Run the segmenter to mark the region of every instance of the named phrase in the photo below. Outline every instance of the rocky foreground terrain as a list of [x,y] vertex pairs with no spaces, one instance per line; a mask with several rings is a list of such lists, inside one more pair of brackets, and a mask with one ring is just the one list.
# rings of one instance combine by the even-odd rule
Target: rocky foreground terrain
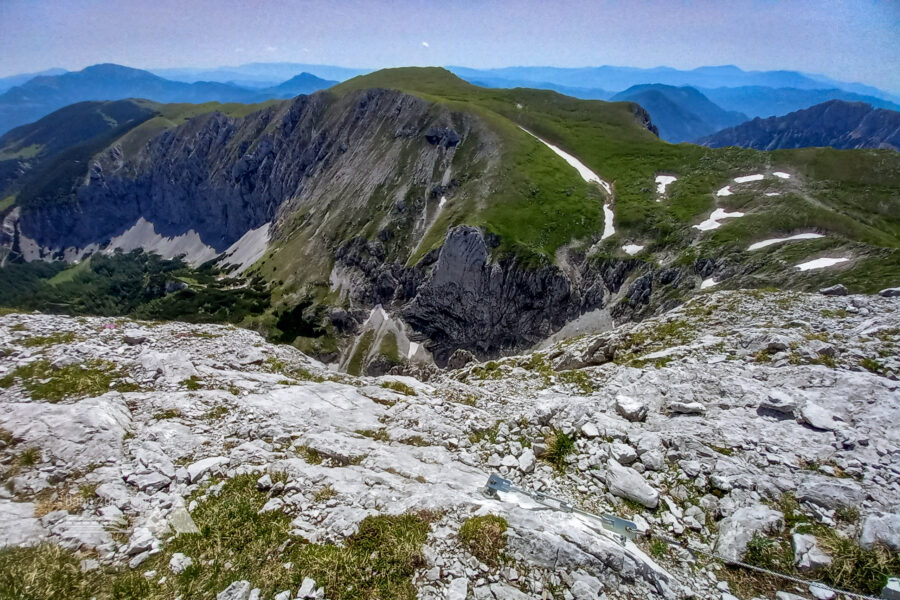
[[[333,372],[289,346],[272,345],[251,331],[226,326],[155,323],[14,313],[0,317],[0,424],[3,486],[0,495],[0,586],[0,597],[279,598],[392,598],[455,599],[832,598],[834,593],[721,564],[736,559],[878,597],[888,575],[900,576],[900,297],[809,295],[787,292],[724,291],[702,295],[664,316],[556,344],[540,352],[411,376],[357,378]],[[645,534],[623,545],[591,519],[544,509],[521,493],[482,494],[493,471],[524,487],[565,498],[578,508],[629,517]]]

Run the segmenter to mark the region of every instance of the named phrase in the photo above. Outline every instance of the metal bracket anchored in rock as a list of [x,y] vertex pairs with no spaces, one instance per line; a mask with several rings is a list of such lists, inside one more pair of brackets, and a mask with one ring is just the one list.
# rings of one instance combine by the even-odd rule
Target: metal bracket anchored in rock
[[536,510],[554,510],[567,513],[574,513],[598,521],[604,529],[613,533],[615,538],[620,544],[624,545],[626,540],[633,539],[638,535],[637,526],[634,522],[609,514],[597,515],[577,508],[567,501],[536,491],[524,489],[513,485],[511,481],[496,474],[491,474],[484,490],[485,495],[492,498],[497,498],[497,492],[516,492],[527,496],[544,507]]

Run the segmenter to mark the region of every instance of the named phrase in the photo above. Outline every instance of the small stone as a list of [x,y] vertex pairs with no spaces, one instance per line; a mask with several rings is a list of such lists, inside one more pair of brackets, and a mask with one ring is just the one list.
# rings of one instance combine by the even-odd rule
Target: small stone
[[447,600],[466,600],[468,589],[468,582],[465,576],[452,579],[448,587]]
[[669,411],[674,414],[695,415],[701,415],[705,413],[706,407],[700,402],[686,402],[673,401],[668,404]]
[[787,592],[781,591],[777,591],[775,597],[776,600],[807,600],[799,595]]
[[600,435],[597,426],[594,424],[589,422],[584,424],[581,428],[581,432],[586,438],[590,439],[594,439]]
[[900,600],[900,578],[889,578],[886,586],[882,589],[881,598],[885,600]]
[[880,543],[892,550],[900,552],[900,513],[890,513],[882,514],[870,514],[864,520],[860,536],[860,546],[867,550],[872,548],[875,544]]
[[819,289],[819,294],[830,296],[846,296],[848,292],[847,288],[842,284],[837,284],[835,285]]
[[642,454],[640,459],[642,464],[646,469],[654,471],[661,471],[665,466],[665,457],[662,451],[658,450],[652,450]]
[[249,600],[252,587],[251,582],[244,580],[234,582],[216,596],[216,600]]
[[659,499],[659,493],[646,482],[642,475],[633,469],[621,465],[611,458],[607,463],[607,470],[605,476],[606,484],[611,494],[637,502],[652,509],[657,507]]
[[193,564],[192,559],[182,553],[174,553],[169,563],[169,569],[175,574],[180,574]]
[[732,561],[741,560],[746,550],[748,544],[756,533],[765,533],[774,532],[782,526],[783,520],[783,514],[761,504],[738,509],[730,516],[719,522],[719,531],[715,546],[715,550],[718,555],[726,560]]
[[228,458],[221,456],[216,457],[211,457],[203,459],[192,464],[187,467],[191,483],[195,483],[207,473],[223,465],[228,463]]
[[759,403],[759,408],[765,411],[769,411],[784,415],[793,415],[797,409],[797,404],[790,395],[780,390],[771,390],[768,394],[766,399]]
[[812,571],[830,565],[832,561],[831,557],[821,550],[817,543],[815,536],[808,534],[795,534],[791,537],[794,550],[794,561],[799,570]]
[[130,539],[124,551],[127,556],[135,556],[151,549],[156,539],[147,527],[139,527],[134,530]]
[[142,344],[148,340],[148,336],[147,332],[137,329],[126,329],[123,334],[125,343],[132,346]]
[[834,413],[812,402],[807,402],[801,410],[801,422],[805,423],[815,429],[833,431],[841,427],[841,422]]
[[622,465],[629,466],[637,460],[637,453],[634,448],[627,444],[617,442],[609,444],[609,456]]
[[696,460],[685,460],[680,460],[678,464],[687,476],[691,477],[695,477],[700,474],[702,467],[701,463]]
[[280,510],[284,505],[284,499],[277,497],[273,497],[268,500],[264,505],[258,512],[261,514],[272,511]]
[[886,297],[900,297],[900,287],[895,287],[893,288],[887,288],[879,291],[879,296]]
[[304,577],[302,581],[301,586],[297,593],[297,599],[308,599],[315,598],[316,584],[315,580],[308,577]]
[[866,497],[865,491],[856,483],[850,479],[839,479],[818,475],[810,475],[802,481],[797,488],[796,493],[797,500],[814,504],[830,509],[834,509],[844,506],[859,506]]
[[809,585],[809,593],[817,600],[833,600],[836,596],[835,592],[821,584],[814,582]]
[[81,572],[88,572],[93,571],[99,568],[100,564],[98,560],[92,559],[84,559],[80,561],[80,568]]
[[575,572],[572,576],[575,581],[571,588],[571,593],[575,600],[595,600],[599,596],[603,589],[603,584],[598,578],[579,572]]
[[530,473],[534,471],[535,465],[535,457],[534,452],[530,449],[525,449],[519,457],[518,462],[519,469],[524,473]]
[[643,421],[646,417],[648,410],[646,403],[631,397],[619,394],[616,398],[616,410],[619,415],[631,422],[638,422]]
[[267,473],[260,477],[257,481],[256,485],[258,490],[262,491],[266,491],[272,488],[273,483],[270,475]]
[[441,570],[439,566],[436,566],[425,572],[425,578],[430,581],[436,581],[440,579],[441,575]]

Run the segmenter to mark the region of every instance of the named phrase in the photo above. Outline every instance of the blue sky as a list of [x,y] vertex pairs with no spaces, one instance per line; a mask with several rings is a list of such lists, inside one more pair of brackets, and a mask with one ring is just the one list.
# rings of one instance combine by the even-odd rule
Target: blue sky
[[900,93],[900,0],[631,0],[615,1],[541,0],[498,1],[484,0],[333,0],[325,2],[274,0],[0,0],[0,76],[55,67],[79,69],[102,61],[143,68],[190,66],[206,67],[257,62],[287,61],[373,68],[406,65],[460,65],[476,67],[523,65],[586,66],[605,65],[690,68],[705,65],[734,64],[745,69],[788,69],[822,73],[846,81],[858,81]]

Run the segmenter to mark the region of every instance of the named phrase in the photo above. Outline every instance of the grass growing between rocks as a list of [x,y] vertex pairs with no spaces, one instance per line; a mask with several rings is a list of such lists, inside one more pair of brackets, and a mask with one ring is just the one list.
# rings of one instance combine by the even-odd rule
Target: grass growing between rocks
[[306,446],[297,446],[297,451],[306,462],[313,465],[317,465],[322,464],[324,458],[321,453],[314,449]]
[[[75,399],[92,396],[98,396],[113,389],[123,392],[136,390],[137,386],[123,382],[115,383],[120,376],[112,362],[95,360],[79,365],[69,365],[55,370],[48,361],[40,360],[16,368],[5,380],[18,378],[32,399],[55,403],[67,398]],[[4,381],[5,387],[12,385],[12,381]]]
[[[0,597],[39,600],[135,599],[160,600],[180,597],[184,600],[213,598],[233,581],[248,580],[268,598],[283,590],[297,590],[304,577],[312,577],[333,600],[415,599],[416,593],[411,578],[417,568],[426,564],[421,550],[436,514],[428,513],[368,517],[360,523],[358,531],[342,545],[306,543],[289,535],[291,517],[279,511],[258,512],[268,497],[256,489],[257,476],[248,474],[228,480],[219,494],[201,502],[192,515],[200,530],[199,534],[182,535],[165,545],[163,552],[149,559],[136,570],[104,568],[83,574],[78,566],[82,555],[48,544],[32,547],[0,550]],[[174,552],[181,552],[193,559],[193,564],[180,574],[172,575],[167,566]],[[148,580],[142,575],[146,570],[156,570],[157,576]],[[165,575],[167,580],[162,584],[157,583]]]
[[45,336],[36,336],[27,338],[22,341],[22,345],[26,347],[46,347],[54,345],[73,342],[77,336],[72,332],[59,332]]
[[381,388],[389,389],[405,395],[412,396],[417,396],[416,391],[410,386],[398,381],[386,381],[381,384]]
[[461,527],[458,536],[461,543],[468,549],[470,553],[483,563],[492,566],[498,565],[502,558],[506,545],[506,531],[509,525],[504,518],[494,515],[487,515],[468,518]]
[[570,436],[560,430],[556,430],[546,439],[547,447],[547,451],[544,457],[557,471],[561,473],[565,471],[566,463],[566,457],[574,451],[574,439]]
[[[772,537],[756,534],[748,544],[744,562],[781,573],[819,580],[832,587],[862,594],[878,595],[886,583],[888,578],[900,575],[900,554],[882,545],[875,545],[869,550],[862,548],[854,538],[844,536],[837,530],[821,525],[800,523],[801,518],[791,512],[790,519],[786,513],[786,528],[781,537]],[[815,536],[821,549],[832,558],[832,563],[811,572],[802,572],[795,568],[793,550],[789,535],[792,523],[797,523],[796,530],[800,533],[807,533]],[[759,574],[747,574],[739,577],[746,591],[758,594],[777,586],[780,580]]]

